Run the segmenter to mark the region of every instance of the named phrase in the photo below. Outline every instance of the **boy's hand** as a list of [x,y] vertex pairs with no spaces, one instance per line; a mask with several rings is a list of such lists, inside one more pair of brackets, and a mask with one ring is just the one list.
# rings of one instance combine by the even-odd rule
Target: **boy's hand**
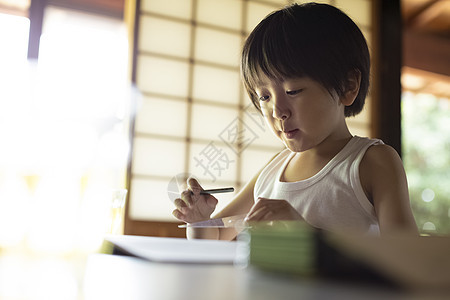
[[181,198],[174,199],[174,203],[177,209],[175,209],[172,213],[176,218],[182,221],[189,223],[197,222],[206,220],[210,219],[210,216],[213,212],[218,202],[216,198],[211,195],[200,195],[200,191],[204,190],[194,178],[188,178],[188,189],[181,193]]
[[285,200],[272,199],[268,199],[259,197],[259,201],[254,204],[247,215],[245,221],[260,221],[283,220],[303,220],[299,213]]

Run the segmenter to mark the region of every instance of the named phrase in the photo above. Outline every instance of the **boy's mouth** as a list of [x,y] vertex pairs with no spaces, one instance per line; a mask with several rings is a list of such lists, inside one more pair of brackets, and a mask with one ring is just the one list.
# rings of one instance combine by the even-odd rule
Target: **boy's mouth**
[[283,133],[287,139],[291,139],[295,137],[295,136],[299,130],[298,129],[294,129],[292,130],[283,130]]

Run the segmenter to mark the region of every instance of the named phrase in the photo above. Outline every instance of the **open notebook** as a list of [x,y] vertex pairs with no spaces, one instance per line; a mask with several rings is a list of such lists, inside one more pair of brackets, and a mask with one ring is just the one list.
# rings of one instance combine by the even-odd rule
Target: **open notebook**
[[233,241],[197,240],[190,240],[179,238],[148,237],[144,236],[110,235],[105,240],[118,248],[120,252],[156,262],[189,263],[210,263],[231,264],[234,262],[238,245],[241,242]]

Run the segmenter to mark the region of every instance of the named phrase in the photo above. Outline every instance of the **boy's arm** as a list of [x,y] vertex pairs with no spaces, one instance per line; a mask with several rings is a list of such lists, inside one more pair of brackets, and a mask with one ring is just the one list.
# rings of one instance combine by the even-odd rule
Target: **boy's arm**
[[418,234],[417,227],[411,209],[406,174],[401,159],[395,150],[391,147],[387,145],[376,145],[369,148],[363,158],[360,165],[360,180],[366,194],[373,204],[377,215],[381,233],[404,232]]

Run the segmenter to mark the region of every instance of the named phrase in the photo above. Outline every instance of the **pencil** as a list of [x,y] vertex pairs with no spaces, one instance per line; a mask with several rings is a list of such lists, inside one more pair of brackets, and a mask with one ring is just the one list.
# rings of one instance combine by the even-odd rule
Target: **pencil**
[[203,195],[213,194],[222,193],[233,192],[234,190],[234,188],[232,187],[228,187],[226,188],[221,188],[213,189],[203,190],[199,193]]

